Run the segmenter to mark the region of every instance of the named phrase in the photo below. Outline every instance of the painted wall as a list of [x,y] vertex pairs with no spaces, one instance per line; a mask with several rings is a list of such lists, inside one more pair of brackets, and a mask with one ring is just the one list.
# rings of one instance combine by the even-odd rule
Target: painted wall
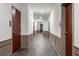
[[35,31],[37,31],[37,21],[35,21]]
[[53,8],[52,9],[50,16],[50,32],[59,37],[61,37],[61,25],[60,27],[61,23],[60,25],[61,21],[61,4],[55,4]]
[[33,17],[33,13],[28,5],[28,31],[27,35],[33,34],[33,21],[34,21]]
[[79,49],[79,25],[78,27],[79,23],[79,4],[77,3],[74,4],[74,9],[73,9],[74,11],[73,15],[74,13],[73,17],[74,15],[74,21],[73,19],[74,25],[74,46],[78,47]]
[[27,35],[28,31],[27,27],[28,29],[28,11],[27,7],[28,9],[27,4],[23,4],[21,7],[21,35]]
[[12,21],[12,6],[14,6],[18,9],[20,10],[20,4],[14,4],[4,3],[0,3],[0,9],[1,7],[0,12],[0,42],[6,40],[13,38],[12,37],[12,25],[10,28],[9,24],[9,21]]
[[40,24],[42,24],[42,22],[38,23],[40,22],[37,22],[37,29],[39,32],[40,28]]
[[48,31],[48,20],[44,20],[43,23],[43,31]]
[[9,27],[9,20],[12,20],[11,11],[11,4],[5,4],[1,3],[3,4],[0,3],[0,42],[8,39],[11,39],[11,34],[12,36],[11,31],[11,27]]

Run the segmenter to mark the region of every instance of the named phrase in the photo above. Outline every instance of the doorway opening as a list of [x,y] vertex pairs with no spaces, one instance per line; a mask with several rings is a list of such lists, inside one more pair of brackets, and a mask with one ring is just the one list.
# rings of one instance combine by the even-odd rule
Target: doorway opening
[[40,32],[43,32],[43,24],[40,24]]

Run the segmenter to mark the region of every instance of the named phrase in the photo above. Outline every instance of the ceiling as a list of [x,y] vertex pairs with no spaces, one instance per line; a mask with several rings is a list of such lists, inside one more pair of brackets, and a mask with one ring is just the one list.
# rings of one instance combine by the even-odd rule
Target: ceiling
[[33,15],[34,19],[36,20],[40,19],[47,20],[50,14],[49,13],[47,14],[34,12]]
[[33,12],[33,16],[35,20],[40,19],[48,19],[49,16],[51,11],[55,4],[56,3],[32,3],[28,4],[29,9]]
[[50,12],[52,8],[55,4],[56,3],[29,3],[28,5],[33,12],[37,12],[41,13],[42,9],[44,12],[42,13],[50,13]]

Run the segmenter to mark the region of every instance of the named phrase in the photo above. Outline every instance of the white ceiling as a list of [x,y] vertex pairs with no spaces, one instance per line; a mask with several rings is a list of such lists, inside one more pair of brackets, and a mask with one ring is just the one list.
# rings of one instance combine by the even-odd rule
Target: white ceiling
[[33,15],[34,19],[37,20],[39,19],[48,20],[48,17],[51,15],[49,13],[45,14],[46,13],[38,13],[34,12]]
[[29,3],[28,5],[32,11],[37,13],[41,13],[41,11],[45,11],[42,13],[46,13],[44,14],[49,13],[50,13],[50,12],[52,8],[55,4],[56,3]]
[[28,5],[29,9],[33,12],[34,16],[33,15],[34,19],[40,19],[41,16],[43,20],[44,19],[48,19],[50,13],[55,4],[56,3],[29,3]]

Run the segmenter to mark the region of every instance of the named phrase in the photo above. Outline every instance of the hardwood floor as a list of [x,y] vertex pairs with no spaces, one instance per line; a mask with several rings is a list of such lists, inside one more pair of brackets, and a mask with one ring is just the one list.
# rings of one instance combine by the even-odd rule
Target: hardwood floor
[[33,37],[33,38],[29,40],[31,40],[29,44],[28,49],[24,48],[23,50],[22,48],[18,50],[15,54],[12,55],[16,56],[58,56],[57,52],[55,50],[52,46],[49,40],[48,35],[49,34],[45,35],[47,34],[44,35],[44,33],[36,33]]

